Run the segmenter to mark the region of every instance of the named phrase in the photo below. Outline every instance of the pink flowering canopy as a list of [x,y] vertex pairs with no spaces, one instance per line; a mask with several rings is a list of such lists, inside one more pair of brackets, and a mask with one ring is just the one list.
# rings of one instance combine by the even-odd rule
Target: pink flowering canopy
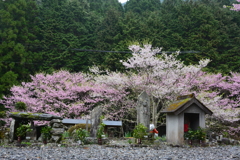
[[[31,76],[32,80],[31,82],[24,83],[20,86],[15,86],[11,88],[12,95],[4,98],[5,99],[0,102],[5,105],[5,107],[10,109],[11,112],[20,112],[15,108],[16,102],[24,102],[27,107],[26,111],[36,113],[47,113],[59,116],[66,118],[82,118],[88,114],[96,105],[101,105],[106,108],[115,103],[121,103],[118,101],[122,100],[125,93],[121,93],[117,90],[110,88],[108,88],[102,84],[97,84],[93,81],[92,81],[90,76],[82,73],[71,73],[67,71],[59,71],[52,74],[48,74],[46,75],[42,73]],[[111,118],[117,119],[123,115],[124,110],[119,109],[115,111]]]
[[[240,11],[240,4],[233,4],[233,6],[232,10],[239,11]],[[235,0],[238,2],[240,2],[240,0]]]
[[[106,70],[106,74],[99,74],[103,72],[96,67],[91,68],[91,71],[96,74],[95,79],[96,83],[103,84],[110,88],[114,88],[118,90],[129,90],[132,92],[127,95],[128,103],[132,103],[132,106],[136,106],[137,97],[143,90],[147,91],[151,98],[152,102],[152,121],[156,121],[159,120],[160,112],[163,108],[170,104],[178,96],[182,94],[188,94],[193,93],[208,107],[214,112],[213,116],[217,119],[221,121],[235,122],[239,120],[239,112],[238,108],[239,104],[239,89],[238,84],[239,74],[233,72],[231,76],[223,76],[220,74],[209,74],[202,72],[202,68],[208,64],[210,60],[201,60],[198,65],[184,65],[181,61],[177,59],[178,53],[170,55],[164,54],[157,57],[156,53],[162,49],[158,48],[153,49],[151,45],[146,45],[142,47],[134,45],[129,47],[133,52],[133,56],[126,61],[122,62],[126,69],[131,69],[124,73],[110,72]],[[231,94],[223,94],[223,90]]]
[[152,123],[156,123],[160,115],[160,111],[170,103],[174,100],[181,94],[187,93],[192,87],[192,81],[198,76],[200,72],[210,61],[209,59],[201,60],[198,65],[184,65],[183,62],[177,59],[179,52],[177,52],[174,54],[168,55],[164,53],[159,56],[155,55],[162,49],[160,48],[154,48],[150,45],[145,45],[141,47],[134,45],[128,48],[133,51],[133,56],[123,63],[124,66],[132,71],[133,73],[130,78],[129,87],[135,87],[135,90],[140,91],[140,92],[144,90],[151,96],[152,102]]
[[[12,96],[5,97],[0,102],[12,111],[20,111],[15,108],[16,102],[25,102],[28,112],[36,112],[53,114],[67,118],[85,118],[89,116],[89,112],[96,106],[102,106],[106,119],[121,120],[129,118],[136,118],[135,111],[135,107],[137,103],[137,97],[142,91],[146,91],[149,95],[151,100],[151,120],[154,124],[161,122],[161,116],[160,111],[167,106],[180,95],[194,93],[200,101],[213,111],[213,118],[220,122],[224,122],[234,123],[240,121],[240,113],[239,109],[240,99],[240,73],[232,73],[228,76],[224,76],[220,74],[211,74],[201,71],[211,61],[208,59],[202,60],[196,65],[186,65],[177,58],[179,52],[169,55],[165,54],[157,55],[161,48],[154,48],[150,45],[139,46],[133,45],[128,48],[134,53],[127,61],[121,61],[126,68],[126,73],[105,71],[101,71],[95,66],[92,67],[89,74],[77,73],[71,73],[67,71],[59,71],[52,74],[45,74],[41,73],[31,76],[32,82],[21,83],[23,85],[11,87]],[[240,127],[231,126],[228,132],[233,135],[240,133]]]
[[228,130],[226,130],[226,132],[233,136],[239,136],[240,130],[240,126],[238,125],[240,121],[240,107],[239,109],[240,103],[240,74],[238,73],[231,73],[231,75],[229,76],[223,76],[220,74],[208,74],[196,80],[196,85],[198,88],[198,98],[208,107],[213,111],[213,115],[212,117],[218,122],[220,122],[224,124],[228,124]]
[[240,120],[239,114],[240,114],[239,106],[240,102],[240,92],[239,73],[231,73],[231,75],[229,76],[223,76],[220,74],[204,74],[203,76],[199,77],[194,81],[195,85],[194,90],[192,90],[205,105],[210,108],[213,112],[213,116],[219,121],[232,123]]
[[[239,11],[240,11],[240,4],[238,3],[233,3],[232,6],[230,6],[224,5],[223,8],[230,8],[230,10]],[[238,2],[240,2],[240,0],[235,0]]]
[[[132,91],[128,96],[128,101],[132,101],[132,106],[136,106],[137,97],[143,90],[147,91],[151,98],[152,117],[152,121],[154,124],[154,119],[159,122],[160,112],[163,108],[170,104],[178,95],[195,93],[196,97],[214,112],[213,117],[220,122],[228,122],[232,123],[240,120],[239,114],[239,97],[240,85],[239,80],[240,78],[238,73],[232,73],[231,76],[224,76],[220,74],[209,74],[202,72],[202,68],[208,64],[210,60],[201,60],[198,65],[184,65],[181,61],[177,59],[178,53],[171,55],[163,54],[157,57],[156,53],[162,50],[158,48],[154,49],[149,45],[145,45],[143,48],[139,46],[131,46],[130,48],[133,52],[133,56],[125,62],[122,62],[126,69],[131,69],[126,73],[106,72],[107,74],[103,75],[99,75],[95,77],[96,82],[107,85],[106,86],[115,88],[119,90],[124,90],[128,89]],[[103,73],[96,67],[91,70],[96,73]],[[237,133],[238,129],[234,127],[228,131]],[[136,97],[131,99],[130,97]]]

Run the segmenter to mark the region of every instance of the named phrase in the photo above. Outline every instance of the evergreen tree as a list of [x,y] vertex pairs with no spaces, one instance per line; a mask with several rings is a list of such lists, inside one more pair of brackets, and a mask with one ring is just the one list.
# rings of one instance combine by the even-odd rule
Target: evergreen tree
[[[14,85],[18,84],[22,81],[28,81],[30,78],[29,74],[32,74],[38,70],[38,60],[42,58],[38,51],[39,43],[38,39],[37,39],[39,31],[38,24],[38,11],[34,0],[8,0],[6,1],[0,1],[0,58],[0,99],[5,95],[6,95],[10,92],[9,89]],[[3,118],[5,115],[6,108],[1,104],[0,107],[0,118]],[[0,120],[0,126],[4,125],[4,121]]]
[[98,20],[96,20],[96,16],[93,16],[89,9],[89,4],[86,0],[60,1],[55,0],[56,4],[55,4],[50,1],[44,1],[40,7],[41,12],[41,16],[42,40],[43,48],[42,52],[44,56],[43,66],[42,70],[46,71],[51,72],[58,69],[65,68],[73,71],[86,70],[91,63],[88,58],[88,54],[83,52],[76,52],[71,49],[78,48],[84,49],[89,48],[93,48],[93,41],[94,37],[95,23],[98,23]]
[[150,12],[154,11],[159,10],[160,5],[160,1],[158,0],[131,0],[127,1],[127,2],[124,7],[126,12],[130,12],[131,11],[137,14],[141,14],[146,12]]
[[[194,63],[202,58],[209,58],[213,61],[208,65],[208,70],[212,72],[222,72],[237,71],[236,68],[239,63],[239,52],[237,52],[237,43],[239,35],[239,31],[235,29],[240,25],[235,22],[229,17],[233,17],[233,15],[223,16],[227,14],[227,12],[224,8],[220,8],[218,2],[212,0],[192,1],[181,1],[173,2],[169,0],[164,3],[163,2],[161,10],[162,20],[166,28],[164,29],[166,34],[164,38],[168,43],[164,48],[168,50],[174,50],[179,49],[183,51],[193,50],[200,51],[200,53],[193,54],[189,54],[181,55],[181,58],[187,63]],[[226,52],[229,57],[230,54],[235,58],[228,61],[224,58]],[[234,66],[228,64],[234,61]],[[161,45],[156,43],[152,43],[156,45]],[[160,34],[159,37],[163,37]],[[229,38],[231,34],[232,38]]]
[[109,9],[113,9],[121,12],[123,11],[123,7],[122,7],[121,3],[118,2],[118,0],[86,0],[89,2],[90,8],[91,11],[98,14],[102,16],[104,16]]
[[8,93],[11,86],[23,80],[27,81],[30,77],[28,76],[38,70],[37,64],[37,60],[42,56],[37,53],[37,49],[39,42],[37,39],[39,29],[37,25],[38,23],[38,14],[36,6],[34,1],[30,0],[8,0],[6,1],[1,1],[0,19],[0,55],[1,59],[0,64],[0,97]]

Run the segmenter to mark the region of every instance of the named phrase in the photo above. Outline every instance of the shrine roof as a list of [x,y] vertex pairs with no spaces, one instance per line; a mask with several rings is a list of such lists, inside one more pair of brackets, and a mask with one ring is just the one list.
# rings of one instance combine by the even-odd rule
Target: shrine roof
[[204,112],[211,115],[212,113],[213,112],[209,109],[202,103],[196,98],[195,98],[194,94],[189,94],[191,95],[186,95],[177,97],[177,100],[172,103],[168,106],[162,111],[160,112],[165,113],[173,113],[177,115],[178,114],[179,114],[188,108],[193,104],[194,104],[198,107]]
[[187,98],[185,99],[176,101],[171,104],[167,107],[166,106],[165,111],[169,112],[177,110],[179,108],[185,104],[192,99],[188,98]]

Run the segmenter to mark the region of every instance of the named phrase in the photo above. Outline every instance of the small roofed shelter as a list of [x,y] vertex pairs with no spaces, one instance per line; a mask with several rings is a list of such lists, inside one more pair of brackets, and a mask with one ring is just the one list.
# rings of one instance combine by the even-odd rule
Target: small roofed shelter
[[105,123],[105,128],[104,132],[107,133],[108,136],[111,137],[119,137],[123,136],[123,134],[122,121],[107,121],[103,120],[104,125]]
[[192,130],[196,130],[200,127],[205,129],[205,115],[207,114],[212,115],[213,112],[197,99],[194,94],[189,94],[191,95],[186,95],[177,97],[177,100],[171,104],[162,111],[162,113],[166,113],[166,134],[167,142],[175,145],[179,145],[184,144],[184,124],[186,124],[187,123]]
[[62,122],[64,125],[69,127],[73,126],[77,124],[91,124],[91,122],[89,119],[88,121],[83,119],[63,119]]

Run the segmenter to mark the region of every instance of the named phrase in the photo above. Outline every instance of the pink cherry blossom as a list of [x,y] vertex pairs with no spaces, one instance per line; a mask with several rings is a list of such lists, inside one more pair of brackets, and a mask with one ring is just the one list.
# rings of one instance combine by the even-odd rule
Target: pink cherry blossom
[[[236,4],[234,3],[232,8],[231,9],[231,10],[240,11],[240,4]],[[240,0],[237,0],[235,1],[240,2]]]

